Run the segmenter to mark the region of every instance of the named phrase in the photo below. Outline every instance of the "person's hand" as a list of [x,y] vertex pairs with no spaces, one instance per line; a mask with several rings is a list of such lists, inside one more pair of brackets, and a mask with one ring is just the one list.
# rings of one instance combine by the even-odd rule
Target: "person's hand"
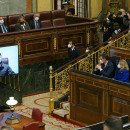
[[97,64],[95,68],[101,70],[101,65],[98,64],[98,66]]
[[107,14],[107,19],[109,17],[111,13],[109,11]]
[[123,11],[122,14],[123,17],[127,14]]
[[117,15],[113,14],[113,18],[116,18],[116,16]]

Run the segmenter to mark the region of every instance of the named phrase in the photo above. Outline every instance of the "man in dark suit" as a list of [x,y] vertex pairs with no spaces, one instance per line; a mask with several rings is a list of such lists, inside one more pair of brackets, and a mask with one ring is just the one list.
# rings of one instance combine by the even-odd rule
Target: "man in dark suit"
[[104,53],[105,54],[101,54],[100,57],[100,61],[101,65],[98,64],[98,66],[97,64],[95,68],[99,70],[100,71],[100,75],[110,78],[114,77],[114,67],[113,63],[109,61],[109,59],[108,55]]
[[21,31],[30,30],[30,25],[29,27],[28,21],[27,23],[22,15],[18,20],[18,22],[15,26],[15,30],[17,31]]
[[7,24],[4,23],[4,21],[3,17],[0,17],[0,33],[8,33],[9,32],[9,28]]
[[106,40],[110,40],[108,39],[112,37],[112,35],[113,31],[114,33],[113,27],[113,23],[107,18],[108,19],[104,22],[103,27],[103,42],[108,41]]
[[75,42],[72,40],[70,40],[68,46],[68,52],[69,60],[72,60],[80,56],[81,54],[78,48],[75,47]]
[[38,19],[40,19],[40,15],[41,14],[37,13],[35,15],[34,13],[33,21],[32,19],[29,23],[31,29],[38,29],[42,27],[41,21]]
[[114,15],[112,16],[114,17],[113,21],[118,23],[119,25],[118,33],[121,32],[122,32],[129,28],[129,26],[124,24],[123,21],[123,20],[126,16],[128,19],[128,15],[127,17],[126,13],[124,9],[120,9],[118,13],[118,16]]

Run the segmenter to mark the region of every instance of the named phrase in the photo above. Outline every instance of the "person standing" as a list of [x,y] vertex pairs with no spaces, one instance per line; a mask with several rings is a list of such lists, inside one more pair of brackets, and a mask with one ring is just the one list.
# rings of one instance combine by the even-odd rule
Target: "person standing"
[[81,55],[80,51],[77,47],[76,49],[75,42],[73,40],[69,40],[68,49],[68,56],[70,61],[75,59]]
[[111,18],[113,15],[113,13],[108,12],[108,14],[106,20],[103,25],[103,42],[107,41],[108,40],[112,37],[112,33],[114,32],[113,27],[113,23],[111,19]]
[[126,17],[128,17],[125,10],[124,9],[120,9],[118,13],[118,16],[114,15],[113,16],[113,21],[118,23],[119,25],[118,33],[121,32],[122,32],[129,28],[129,26],[125,24],[124,25],[123,19]]

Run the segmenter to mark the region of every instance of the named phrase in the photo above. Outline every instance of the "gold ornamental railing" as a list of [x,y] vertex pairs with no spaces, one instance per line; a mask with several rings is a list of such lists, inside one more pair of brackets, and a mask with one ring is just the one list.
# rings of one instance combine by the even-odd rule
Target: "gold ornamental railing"
[[[50,115],[54,108],[54,101],[55,101],[64,94],[68,91],[69,91],[69,73],[70,69],[73,69],[85,72],[92,73],[93,73],[95,67],[99,62],[99,60],[100,54],[105,53],[109,55],[110,55],[110,47],[125,48],[130,49],[130,32],[126,31],[124,35],[124,33],[117,38],[111,40],[109,44],[101,47],[95,51],[93,49],[88,55],[81,58],[78,58],[73,64],[69,64],[67,67],[62,70],[61,71],[52,73],[52,65],[50,68],[50,95],[49,114],[50,112]],[[54,88],[53,90],[53,86],[54,84]]]

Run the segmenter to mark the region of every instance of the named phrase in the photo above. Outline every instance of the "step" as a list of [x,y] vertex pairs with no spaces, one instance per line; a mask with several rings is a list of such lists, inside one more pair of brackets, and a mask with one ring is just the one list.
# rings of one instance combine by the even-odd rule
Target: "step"
[[51,115],[54,117],[64,121],[68,122],[72,124],[77,125],[80,127],[83,127],[87,125],[81,124],[78,122],[76,122],[70,119],[69,111],[68,110],[60,109],[54,109]]
[[60,109],[54,109],[53,114],[57,115],[64,118],[65,117],[67,117],[65,116],[69,114],[69,111],[68,110]]
[[69,111],[69,105],[70,107],[69,103],[70,104],[67,100],[66,102],[61,102],[60,104],[60,108],[65,110]]

